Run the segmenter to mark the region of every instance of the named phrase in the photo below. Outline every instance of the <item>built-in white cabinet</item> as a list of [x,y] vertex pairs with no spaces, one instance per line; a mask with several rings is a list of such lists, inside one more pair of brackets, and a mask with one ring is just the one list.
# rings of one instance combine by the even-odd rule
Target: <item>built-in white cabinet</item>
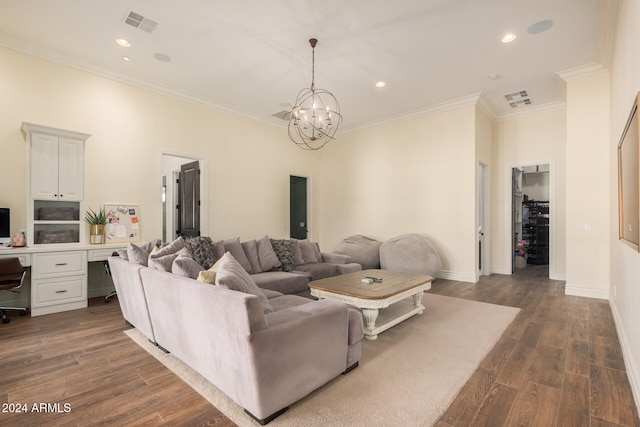
[[83,243],[85,231],[83,220],[84,212],[84,143],[90,135],[72,131],[27,123],[23,123],[22,130],[28,145],[29,171],[29,194],[27,242],[28,246],[54,244]]
[[31,178],[31,197],[35,199],[75,201],[83,200],[84,170],[84,139],[76,139],[49,134],[34,132],[31,136],[30,158]]
[[31,315],[35,316],[82,308],[87,307],[87,251],[67,251],[63,252],[33,253],[31,267]]

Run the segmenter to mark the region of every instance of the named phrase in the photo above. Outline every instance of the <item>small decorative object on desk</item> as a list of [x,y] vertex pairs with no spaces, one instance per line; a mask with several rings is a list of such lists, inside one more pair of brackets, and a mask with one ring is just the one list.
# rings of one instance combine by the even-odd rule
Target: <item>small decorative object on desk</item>
[[106,209],[102,208],[97,212],[90,208],[89,208],[85,214],[85,220],[90,226],[90,244],[105,244],[105,228],[107,221],[107,214]]
[[19,233],[17,233],[12,236],[11,242],[11,246],[14,247],[24,247],[26,244],[26,240],[23,234]]

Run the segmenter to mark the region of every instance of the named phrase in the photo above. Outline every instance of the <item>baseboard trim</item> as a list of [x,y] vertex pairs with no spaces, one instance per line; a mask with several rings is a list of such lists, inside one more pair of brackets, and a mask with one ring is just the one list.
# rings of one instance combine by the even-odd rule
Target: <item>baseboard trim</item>
[[589,288],[584,287],[576,286],[565,285],[565,295],[569,295],[583,297],[593,298],[600,299],[609,300],[609,294],[608,290]]
[[630,345],[621,319],[614,300],[610,300],[610,305],[612,312],[622,351],[627,374],[634,398],[637,409],[640,405],[640,378],[638,378],[638,374],[634,368],[630,361],[634,360]]
[[492,266],[491,270],[492,274],[498,274],[507,275],[511,275],[512,273],[511,269],[507,267]]
[[440,278],[448,280],[459,281],[473,283],[477,283],[476,274],[470,274],[466,273],[454,272],[446,270],[441,270],[438,276]]

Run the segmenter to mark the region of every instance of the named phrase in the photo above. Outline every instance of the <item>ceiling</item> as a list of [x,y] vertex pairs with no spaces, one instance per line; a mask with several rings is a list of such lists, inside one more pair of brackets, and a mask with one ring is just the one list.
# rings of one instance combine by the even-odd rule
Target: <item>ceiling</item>
[[[326,0],[314,2],[295,0],[120,0],[98,1],[74,0],[0,0],[0,45],[218,109],[270,123],[284,123],[272,114],[289,109],[298,92],[311,84],[311,48],[307,39],[314,37],[319,40],[315,52],[315,87],[331,91],[339,101],[344,120],[341,130],[347,131],[413,115],[445,103],[481,94],[496,117],[513,111],[503,95],[526,90],[532,105],[518,105],[518,111],[561,101],[563,90],[557,72],[602,62],[603,24],[602,0],[407,0],[397,2],[377,0]],[[158,23],[151,33],[123,22],[131,11]],[[537,32],[535,24],[547,19],[554,23],[547,31]],[[500,39],[510,31],[518,36],[514,42],[504,45]],[[116,45],[117,38],[129,39],[131,47]],[[376,88],[376,82],[385,81],[386,87]]]

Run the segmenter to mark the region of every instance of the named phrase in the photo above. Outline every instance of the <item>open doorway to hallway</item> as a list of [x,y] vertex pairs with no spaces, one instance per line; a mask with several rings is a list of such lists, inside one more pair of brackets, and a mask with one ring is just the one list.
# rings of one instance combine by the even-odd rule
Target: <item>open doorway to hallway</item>
[[552,210],[553,199],[551,189],[551,167],[547,163],[522,166],[512,168],[512,234],[513,238],[512,255],[512,273],[516,274],[531,266],[540,266],[546,270],[545,276],[549,277],[549,267],[554,249],[552,245]]
[[169,242],[180,236],[187,237],[197,236],[206,233],[206,214],[204,210],[206,205],[202,199],[206,192],[204,187],[205,183],[206,162],[200,157],[182,154],[162,153],[162,233],[162,241]]

